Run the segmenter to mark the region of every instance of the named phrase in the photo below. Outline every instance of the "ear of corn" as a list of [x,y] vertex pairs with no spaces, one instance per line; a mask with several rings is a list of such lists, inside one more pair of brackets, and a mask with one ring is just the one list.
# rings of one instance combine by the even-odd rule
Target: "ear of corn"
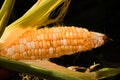
[[100,33],[95,32],[91,32],[86,29],[82,28],[74,27],[54,27],[52,28],[44,28],[36,30],[35,29],[31,29],[27,30],[14,41],[9,45],[0,50],[0,56],[6,57],[12,59],[18,59],[16,60],[23,59],[46,59],[50,58],[59,57],[65,55],[70,55],[74,53],[83,51],[90,50],[93,48],[95,48],[102,45],[104,43],[104,39],[105,35]]

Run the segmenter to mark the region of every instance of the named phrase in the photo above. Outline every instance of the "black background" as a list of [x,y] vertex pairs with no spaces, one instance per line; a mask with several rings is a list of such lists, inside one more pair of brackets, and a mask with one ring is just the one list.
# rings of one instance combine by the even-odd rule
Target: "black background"
[[[80,53],[70,56],[65,56],[58,59],[51,59],[51,61],[55,62],[58,64],[66,66],[75,65],[84,67],[88,67],[94,63],[92,62],[100,63],[101,65],[101,67],[120,67],[120,28],[119,30],[120,24],[120,5],[119,0],[72,0],[67,13],[64,19],[64,24],[70,26],[70,25],[82,27],[86,28],[90,30],[100,32],[106,34],[108,37],[112,39],[105,43],[106,44],[96,49],[94,49],[90,51]],[[9,24],[15,20],[23,15],[35,2],[35,0],[16,0],[13,12],[12,13],[9,23]],[[2,4],[2,1],[0,1],[0,4]],[[118,80],[118,77],[113,80],[117,79]],[[107,78],[106,80],[108,80]]]

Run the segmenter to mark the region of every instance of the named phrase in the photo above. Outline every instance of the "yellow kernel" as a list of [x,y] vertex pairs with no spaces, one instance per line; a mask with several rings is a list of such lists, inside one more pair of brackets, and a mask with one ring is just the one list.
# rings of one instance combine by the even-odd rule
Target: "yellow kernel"
[[72,41],[73,45],[77,45],[77,40],[75,39]]
[[24,59],[23,54],[18,55],[20,56],[20,59],[23,59],[23,57]]
[[52,33],[49,33],[48,36],[48,41],[52,41]]
[[6,52],[2,50],[0,52],[0,56],[1,56],[5,57],[6,53],[5,55]]
[[47,48],[51,47],[50,46],[50,42],[48,41],[46,41]]
[[27,36],[26,39],[29,43],[31,40],[31,36]]
[[64,47],[66,52],[67,52],[71,51],[69,50],[69,46],[66,46]]
[[54,53],[59,54],[61,53],[61,47],[56,47],[55,50],[56,48],[56,52]]
[[41,42],[40,40],[38,46],[39,44],[39,48],[43,48],[42,40]]
[[61,46],[60,40],[58,40],[56,41],[58,46]]
[[42,51],[43,50],[39,49],[38,48],[39,56],[41,56],[42,52]]
[[24,46],[25,51],[29,50],[28,49],[26,45],[24,45]]
[[53,46],[53,47],[57,47],[57,42],[55,41],[52,42]]
[[39,42],[37,41],[35,41],[35,48],[38,49],[39,49]]
[[46,49],[41,49],[41,54],[42,52],[41,56],[42,58],[46,58],[47,52],[46,54]]
[[34,54],[35,52],[35,56],[38,56],[38,52],[39,53],[38,49],[35,49]]
[[19,53],[15,53],[15,58],[17,61],[20,57]]
[[35,56],[31,56],[31,60],[35,60]]
[[48,47],[46,43],[46,41],[42,41],[43,47],[41,48],[47,48]]
[[31,56],[31,53],[29,49],[27,52],[26,52],[28,56]]
[[12,59],[15,59],[15,55],[12,55]]
[[[24,59],[25,58],[29,57],[28,56],[28,55],[25,51],[23,54]],[[20,55],[19,54],[19,56],[20,56]]]

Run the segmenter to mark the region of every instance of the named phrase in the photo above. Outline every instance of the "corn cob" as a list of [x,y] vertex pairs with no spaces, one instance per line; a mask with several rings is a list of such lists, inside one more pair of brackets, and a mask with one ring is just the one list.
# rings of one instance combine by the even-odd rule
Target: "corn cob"
[[60,27],[46,28],[42,28],[37,30],[33,29],[28,30],[18,37],[18,39],[17,39],[9,45],[2,49],[0,49],[0,56],[5,57],[11,59],[21,60],[22,59],[46,59],[50,58],[59,57],[65,55],[69,55],[74,54],[74,53],[83,51],[90,50],[93,48],[99,47],[100,46],[104,43],[105,39],[105,35],[100,33],[89,31],[87,29],[75,27],[71,26],[73,27]]

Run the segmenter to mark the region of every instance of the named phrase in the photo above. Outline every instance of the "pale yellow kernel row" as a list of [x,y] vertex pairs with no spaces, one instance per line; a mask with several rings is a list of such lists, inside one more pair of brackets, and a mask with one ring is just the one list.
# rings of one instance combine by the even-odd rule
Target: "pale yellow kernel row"
[[[1,54],[1,56],[6,57],[12,59],[17,59],[15,60],[21,59],[44,59],[56,57],[63,56],[64,54],[69,55],[74,52],[77,52],[82,48],[78,46],[61,46],[57,47],[52,49],[54,50],[50,51],[50,48],[46,49],[45,48],[39,49],[33,49],[26,51],[22,53],[16,52],[12,55],[8,54]],[[33,58],[32,57],[33,55]]]

